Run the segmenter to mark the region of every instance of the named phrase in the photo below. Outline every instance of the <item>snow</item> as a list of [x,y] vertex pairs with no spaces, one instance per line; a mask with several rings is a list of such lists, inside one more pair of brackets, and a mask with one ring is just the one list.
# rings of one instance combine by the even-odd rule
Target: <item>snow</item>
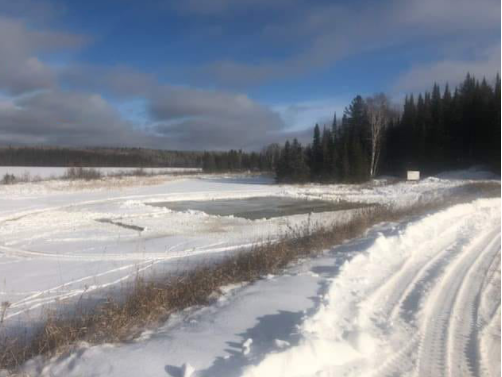
[[[500,199],[485,199],[450,208],[403,225],[385,224],[370,231],[366,236],[328,251],[321,257],[304,261],[292,267],[284,275],[270,275],[254,283],[224,287],[212,305],[202,308],[192,308],[173,316],[160,328],[146,331],[135,341],[127,344],[81,345],[71,354],[47,361],[37,358],[27,363],[23,370],[30,375],[53,376],[274,376],[457,375],[500,375]],[[445,195],[467,181],[457,172],[455,179],[429,178],[417,183],[376,184],[359,186],[338,185],[272,186],[269,179],[233,177],[166,178],[153,184],[144,184],[143,178],[135,178],[134,184],[109,189],[53,187],[55,181],[0,187],[0,301],[9,301],[5,326],[21,327],[36,322],[41,310],[50,304],[68,302],[83,296],[100,295],[112,288],[125,287],[139,273],[152,275],[188,268],[194,263],[205,263],[247,245],[278,236],[289,227],[304,224],[309,214],[253,221],[234,217],[208,215],[202,212],[176,212],[148,205],[155,202],[279,196],[403,205]],[[346,222],[355,211],[310,214],[312,223]]]
[[243,343],[242,348],[242,352],[245,356],[249,354],[251,350],[251,346],[253,342],[253,339],[251,338],[249,338]]
[[[0,178],[7,174],[12,174],[19,178],[27,177],[33,179],[51,179],[59,178],[64,176],[68,168],[64,167],[42,167],[20,166],[0,166]],[[143,168],[143,172],[150,174],[165,174],[187,172],[197,172],[201,170],[197,168]],[[99,171],[104,175],[110,175],[122,173],[130,173],[139,169],[136,167],[96,167],[95,169]]]
[[[472,204],[461,205],[431,216],[408,226],[404,231],[392,236],[379,235],[372,246],[345,265],[330,287],[324,301],[313,315],[303,322],[300,331],[302,335],[299,344],[284,351],[267,355],[258,365],[247,368],[242,376],[333,376],[406,375],[441,376],[448,375],[457,376],[478,375],[482,367],[474,354],[469,354],[468,345],[471,336],[477,342],[476,318],[474,314],[477,295],[481,292],[484,278],[494,259],[500,256],[500,199],[478,201]],[[498,359],[487,358],[487,364]]]
[[181,377],[192,377],[195,370],[194,369],[190,364],[183,364],[183,365],[181,368]]
[[451,180],[455,179],[466,180],[466,179],[473,180],[483,180],[500,179],[500,176],[498,177],[493,173],[482,169],[482,167],[474,167],[465,170],[449,171],[445,172],[437,175],[438,178]]

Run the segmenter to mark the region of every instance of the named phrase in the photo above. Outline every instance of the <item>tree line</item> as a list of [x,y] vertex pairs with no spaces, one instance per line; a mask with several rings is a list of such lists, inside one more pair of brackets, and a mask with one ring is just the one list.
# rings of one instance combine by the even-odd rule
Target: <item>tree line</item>
[[18,166],[99,167],[173,167],[202,168],[207,172],[273,171],[280,154],[280,148],[277,143],[264,148],[261,152],[247,152],[232,150],[228,152],[210,151],[203,152],[191,151],[173,151],[138,148],[72,148],[32,146],[28,147],[0,147],[0,166]]
[[501,88],[500,76],[497,75],[494,84],[490,85],[484,78],[480,81],[468,74],[462,84],[451,90],[447,84],[443,90],[436,83],[431,91],[420,94],[416,98],[412,95],[406,96],[401,118],[396,127],[389,127],[386,138],[388,143],[384,167],[385,171],[391,172],[409,167],[430,173],[434,173],[441,169],[461,168],[476,164],[484,164],[500,174],[501,138]]
[[231,150],[227,152],[204,152],[202,167],[204,172],[235,172],[250,171],[273,172],[280,155],[280,146],[277,144],[271,144],[260,152],[252,152],[248,153],[241,150]]
[[443,90],[435,83],[432,90],[418,95],[417,99],[412,95],[406,96],[402,111],[393,106],[384,94],[378,94],[364,99],[358,95],[345,110],[340,123],[335,115],[331,126],[320,129],[319,125],[314,126],[312,143],[302,146],[298,140],[287,141],[281,149],[275,170],[278,182],[338,182],[355,183],[364,182],[380,174],[402,175],[406,170],[420,170],[424,175],[436,173],[442,170],[467,167],[476,164],[483,164],[500,174],[501,133],[500,94],[500,75],[496,77],[495,83],[491,86],[484,78],[480,81],[468,74],[464,81],[452,91],[447,84]]
[[183,167],[189,168],[202,166],[203,152],[179,151],[171,151],[137,148],[72,148],[50,147],[38,147],[34,146],[26,147],[10,147],[0,147],[0,166],[48,166],[69,167],[73,166],[90,167]]

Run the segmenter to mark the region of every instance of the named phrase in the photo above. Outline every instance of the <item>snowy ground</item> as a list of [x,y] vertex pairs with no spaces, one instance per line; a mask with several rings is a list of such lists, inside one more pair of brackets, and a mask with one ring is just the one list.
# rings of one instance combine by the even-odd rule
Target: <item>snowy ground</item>
[[[13,166],[0,166],[0,178],[7,174],[11,174],[19,178],[26,178],[25,180],[56,179],[64,176],[67,171],[67,167],[35,167]],[[197,168],[143,168],[144,172],[151,174],[165,174],[187,172],[197,172],[201,170]],[[99,167],[94,169],[99,170],[104,175],[110,175],[122,173],[126,174],[138,170],[138,168],[116,167],[118,168],[110,167]]]
[[[500,371],[500,199],[491,199],[458,206],[405,225],[388,224],[371,232],[368,236],[328,252],[322,257],[299,265],[283,276],[273,276],[251,285],[235,287],[209,307],[180,314],[155,332],[147,332],[136,342],[125,345],[82,346],[78,352],[45,364],[36,359],[25,368],[34,375],[58,376],[183,376],[182,365],[188,362],[196,371],[193,376],[308,376],[415,375],[420,376],[497,375]],[[305,222],[307,215],[251,221],[232,217],[211,216],[198,212],[174,212],[147,204],[175,200],[260,197],[270,195],[377,203],[408,203],[442,195],[464,182],[465,175],[428,179],[416,184],[349,186],[275,186],[268,179],[224,177],[180,178],[114,187],[66,187],[60,182],[56,191],[48,182],[28,185],[0,186],[0,300],[11,302],[4,326],[33,320],[44,305],[119,285],[140,271],[148,272],[179,268],[187,260],[213,257],[250,243],[275,236],[289,226]],[[313,222],[345,221],[351,212],[331,212],[311,215]]]

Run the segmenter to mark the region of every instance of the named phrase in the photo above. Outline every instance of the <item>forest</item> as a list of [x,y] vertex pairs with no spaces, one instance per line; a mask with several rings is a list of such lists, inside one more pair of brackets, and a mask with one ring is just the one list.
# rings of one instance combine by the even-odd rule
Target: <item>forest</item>
[[257,171],[263,171],[272,172],[279,157],[280,151],[279,145],[275,144],[266,148],[261,152],[245,152],[241,150],[200,152],[196,151],[174,151],[140,148],[73,148],[32,146],[20,147],[0,147],[0,166],[22,166],[93,167],[170,167],[203,168],[205,172],[213,173],[222,172]]
[[437,84],[423,94],[406,96],[402,110],[397,109],[384,94],[378,94],[364,99],[357,95],[345,110],[340,122],[335,115],[330,127],[314,127],[312,143],[303,147],[297,140],[287,141],[281,149],[279,158],[275,167],[277,182],[336,182],[355,183],[364,182],[380,174],[403,176],[407,170],[419,170],[424,175],[434,174],[442,170],[462,168],[474,165],[483,165],[500,174],[501,136],[500,75],[491,86],[484,78],[480,81],[468,73],[465,80],[453,90],[447,85],[442,89]]
[[17,147],[10,146],[0,148],[0,166],[41,166],[64,167],[173,167],[200,167],[202,163],[202,158],[203,154],[200,152],[178,151],[172,151],[138,148],[73,148],[34,146]]
[[278,144],[271,144],[260,152],[253,152],[247,153],[240,150],[231,150],[228,152],[205,152],[203,156],[203,163],[202,167],[205,172],[233,172],[246,171],[273,172],[280,157],[281,149]]

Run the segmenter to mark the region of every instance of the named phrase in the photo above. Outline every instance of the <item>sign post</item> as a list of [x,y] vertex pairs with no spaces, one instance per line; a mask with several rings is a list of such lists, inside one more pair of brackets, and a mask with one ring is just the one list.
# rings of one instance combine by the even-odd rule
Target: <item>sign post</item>
[[407,180],[410,181],[419,181],[420,179],[420,171],[407,171]]

